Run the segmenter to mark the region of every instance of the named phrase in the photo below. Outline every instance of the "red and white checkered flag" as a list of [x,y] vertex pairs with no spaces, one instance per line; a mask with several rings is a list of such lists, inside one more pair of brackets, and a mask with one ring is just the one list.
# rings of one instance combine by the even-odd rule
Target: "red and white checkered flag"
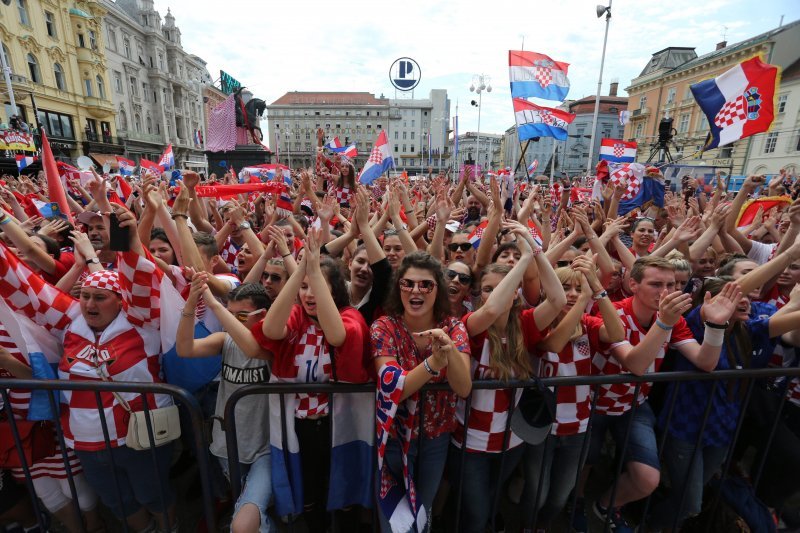
[[641,185],[641,180],[644,175],[645,168],[642,164],[636,163],[625,163],[618,166],[612,165],[613,170],[610,175],[610,183],[615,186],[620,183],[625,183],[627,187],[625,194],[621,198],[622,201],[629,200],[637,196]]
[[206,143],[206,149],[213,152],[234,150],[236,145],[236,117],[234,96],[232,93],[228,98],[217,106],[209,113]]

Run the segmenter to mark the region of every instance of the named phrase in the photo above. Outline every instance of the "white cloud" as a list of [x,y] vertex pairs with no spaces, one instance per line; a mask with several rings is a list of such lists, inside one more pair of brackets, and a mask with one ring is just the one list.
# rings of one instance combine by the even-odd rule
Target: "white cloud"
[[[288,91],[365,91],[392,96],[394,92],[388,80],[388,67],[398,56],[411,56],[419,62],[424,77],[414,94],[420,98],[434,88],[446,88],[454,106],[458,100],[461,131],[477,129],[477,110],[468,104],[476,96],[467,90],[474,73],[490,74],[494,90],[483,98],[481,132],[502,133],[513,121],[508,86],[507,50],[518,49],[525,34],[525,49],[543,52],[558,60],[570,62],[571,98],[593,95],[596,91],[605,22],[596,18],[593,1],[524,2],[509,0],[482,2],[411,0],[389,3],[361,1],[335,2],[312,0],[261,2],[252,1],[224,2],[205,0],[156,0],[156,7],[164,16],[169,6],[182,32],[184,49],[205,59],[214,78],[221,68],[244,83],[259,97],[270,103]],[[695,46],[699,55],[711,51],[726,30],[728,42],[739,41],[777,26],[782,14],[787,22],[800,18],[800,2],[783,0],[760,4],[760,14],[753,15],[753,3],[745,0],[617,0],[613,6],[602,92],[606,94],[611,78],[618,78],[623,89],[636,77],[654,52],[669,46]]]

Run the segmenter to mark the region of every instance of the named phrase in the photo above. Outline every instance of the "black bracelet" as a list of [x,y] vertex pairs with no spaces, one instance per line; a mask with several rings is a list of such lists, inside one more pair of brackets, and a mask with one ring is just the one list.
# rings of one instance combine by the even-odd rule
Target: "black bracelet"
[[284,258],[288,256],[290,256],[293,254],[290,252],[288,253],[283,255],[280,257]]
[[176,214],[172,214],[171,217],[174,221],[177,218],[181,218],[181,217],[188,220],[189,217],[187,215],[178,213]]
[[706,326],[713,329],[723,329],[721,330],[727,329],[729,325],[729,320],[728,322],[727,320],[725,324],[716,324],[709,321],[705,321],[704,324]]

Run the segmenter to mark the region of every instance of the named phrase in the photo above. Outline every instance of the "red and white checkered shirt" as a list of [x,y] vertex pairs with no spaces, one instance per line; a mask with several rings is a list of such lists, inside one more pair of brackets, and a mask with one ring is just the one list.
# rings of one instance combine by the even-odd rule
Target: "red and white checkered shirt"
[[[314,323],[299,304],[294,304],[287,325],[287,336],[281,340],[268,339],[262,331],[263,320],[253,327],[252,332],[261,346],[274,354],[272,372],[274,376],[286,379],[293,379],[301,383],[324,383],[334,378],[329,344],[325,340],[323,330]],[[356,383],[369,381],[374,371],[368,352],[368,328],[361,314],[351,306],[339,309],[346,332],[344,344],[335,349],[336,376],[338,380]],[[295,418],[304,418],[328,415],[328,394],[297,393],[298,404],[295,411]]]
[[773,305],[779,310],[788,303],[788,298],[782,295],[777,285],[774,285],[766,295],[760,301]]
[[232,240],[230,236],[229,236],[223,245],[220,251],[220,255],[223,260],[229,267],[232,273],[238,272],[236,261],[241,246],[237,246]]
[[794,377],[789,384],[787,390],[787,399],[794,404],[800,408],[800,378]]
[[[633,296],[614,303],[625,330],[626,340],[610,345],[601,342],[601,350],[593,354],[593,365],[600,375],[629,374],[611,353],[615,347],[627,343],[636,346],[646,334],[649,329],[643,327],[638,323],[632,308]],[[634,400],[635,384],[618,383],[599,386],[596,412],[600,414],[613,415],[621,415],[631,408]],[[647,368],[647,373],[658,371],[663,360],[667,343],[673,348],[684,344],[697,342],[682,316],[673,328],[669,341],[660,348],[653,363]],[[637,406],[645,401],[653,383],[642,383],[637,400]],[[651,324],[655,323],[655,312]]]
[[[515,393],[510,389],[497,389],[495,390],[473,390],[467,436],[467,451],[475,452],[499,453],[503,451],[503,444],[508,423],[508,412],[512,401],[515,406],[523,391],[518,388]],[[470,338],[471,368],[473,380],[496,379],[491,367],[491,356],[488,332],[484,332]],[[536,326],[533,316],[533,308],[521,312],[523,339],[528,352],[534,351],[537,343],[545,336]],[[451,439],[454,445],[461,448],[464,436],[464,426],[466,403],[464,399],[458,398],[456,408],[456,416],[458,423]],[[512,432],[510,432],[507,450],[519,446],[523,441]],[[468,319],[472,312],[463,317],[464,324],[468,324]]]
[[[599,330],[605,324],[602,318],[584,315],[581,321],[582,335],[567,343],[560,353],[542,352],[539,361],[538,376],[544,378],[559,376],[587,376],[597,372],[592,365],[593,356],[600,350]],[[578,434],[586,431],[591,409],[591,388],[588,384],[576,386],[559,386],[557,392],[556,420],[552,426],[551,434],[560,436]]]
[[328,195],[336,198],[338,203],[342,205],[351,201],[352,192],[350,188],[347,187],[337,186],[334,184],[332,182],[328,188]]

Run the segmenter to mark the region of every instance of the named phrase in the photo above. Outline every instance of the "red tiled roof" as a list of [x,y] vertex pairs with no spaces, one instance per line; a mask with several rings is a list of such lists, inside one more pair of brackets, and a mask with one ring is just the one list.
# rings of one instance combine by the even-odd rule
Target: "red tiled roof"
[[286,93],[270,105],[388,105],[388,99],[378,99],[372,93],[362,92],[299,92],[295,91]]

